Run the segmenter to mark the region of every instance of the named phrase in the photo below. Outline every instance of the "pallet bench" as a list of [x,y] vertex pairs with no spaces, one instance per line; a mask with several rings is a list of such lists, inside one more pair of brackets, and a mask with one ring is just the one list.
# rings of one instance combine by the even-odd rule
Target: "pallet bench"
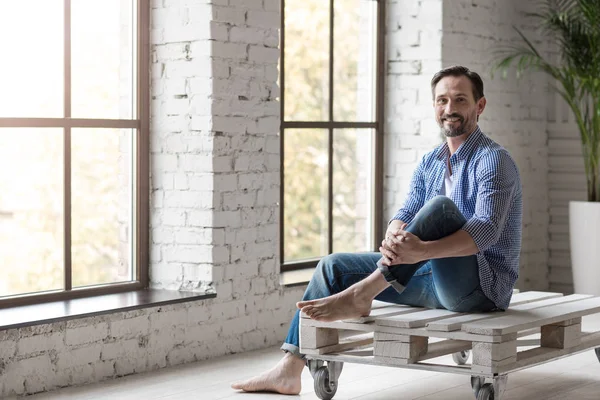
[[[560,293],[530,291],[514,294],[509,309],[504,312],[476,313],[460,313],[437,309],[429,309],[384,303],[375,301],[369,316],[351,320],[328,322],[314,321],[302,313],[300,327],[300,351],[307,356],[307,363],[313,376],[317,397],[327,400],[335,395],[338,379],[344,362],[389,366],[470,375],[472,387],[477,400],[500,400],[505,388],[508,374],[526,368],[595,348],[600,362],[600,332],[583,332],[581,328],[582,317],[600,313],[600,297],[576,294],[564,296]],[[441,364],[428,361],[444,355],[452,355],[455,364]],[[538,333],[539,339],[520,339]],[[535,347],[519,351],[520,347]],[[467,364],[470,354],[473,362]]]

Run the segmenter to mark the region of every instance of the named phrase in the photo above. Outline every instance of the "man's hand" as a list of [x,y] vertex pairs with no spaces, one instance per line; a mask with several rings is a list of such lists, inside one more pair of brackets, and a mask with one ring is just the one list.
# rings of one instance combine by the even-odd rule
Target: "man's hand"
[[[397,256],[392,246],[392,242],[396,237],[397,232],[406,229],[407,224],[400,220],[392,220],[389,224],[385,234],[385,238],[382,242],[380,249],[383,259],[384,259],[382,263],[389,266],[395,264],[394,261]],[[382,250],[383,247],[386,250]]]
[[393,221],[388,228],[386,234],[386,238],[382,241],[382,245],[379,249],[382,255],[383,259],[382,263],[388,266],[400,264],[412,264],[427,259],[424,243],[418,237],[411,233],[404,230],[408,224],[398,221]]

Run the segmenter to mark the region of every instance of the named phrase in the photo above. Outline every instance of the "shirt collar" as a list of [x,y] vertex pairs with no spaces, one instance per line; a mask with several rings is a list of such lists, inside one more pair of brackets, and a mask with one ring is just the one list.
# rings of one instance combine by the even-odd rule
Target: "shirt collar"
[[[464,159],[473,152],[479,143],[483,134],[478,125],[477,125],[475,129],[459,147],[455,153],[455,157],[460,160]],[[436,157],[440,160],[446,160],[449,155],[449,147],[446,141],[438,150]]]

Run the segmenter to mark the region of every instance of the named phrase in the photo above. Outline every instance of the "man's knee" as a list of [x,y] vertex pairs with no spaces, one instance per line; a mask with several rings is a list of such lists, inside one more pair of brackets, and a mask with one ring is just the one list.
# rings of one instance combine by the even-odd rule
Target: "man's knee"
[[429,213],[442,212],[460,212],[456,205],[451,199],[446,196],[441,195],[437,195],[431,199],[427,202],[424,208],[428,208],[427,209]]
[[334,281],[337,277],[344,273],[345,269],[349,262],[351,262],[351,258],[357,256],[352,253],[334,253],[323,257],[320,261],[317,266],[317,272],[328,278],[330,282]]

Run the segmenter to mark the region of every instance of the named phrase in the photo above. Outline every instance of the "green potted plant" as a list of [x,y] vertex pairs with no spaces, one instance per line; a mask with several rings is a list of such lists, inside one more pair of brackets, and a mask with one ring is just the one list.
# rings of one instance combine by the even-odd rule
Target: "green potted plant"
[[587,201],[570,201],[569,206],[569,215],[571,256],[575,292],[600,295],[600,94],[600,0],[546,0],[540,4],[538,12],[527,14],[539,24],[545,37],[553,43],[560,57],[557,63],[550,62],[520,30],[514,27],[521,39],[521,44],[500,48],[494,62],[493,71],[501,71],[505,77],[508,69],[512,64],[516,65],[517,77],[521,76],[524,72],[533,70],[542,71],[551,76],[554,90],[566,101],[572,112],[580,134],[587,185]]

